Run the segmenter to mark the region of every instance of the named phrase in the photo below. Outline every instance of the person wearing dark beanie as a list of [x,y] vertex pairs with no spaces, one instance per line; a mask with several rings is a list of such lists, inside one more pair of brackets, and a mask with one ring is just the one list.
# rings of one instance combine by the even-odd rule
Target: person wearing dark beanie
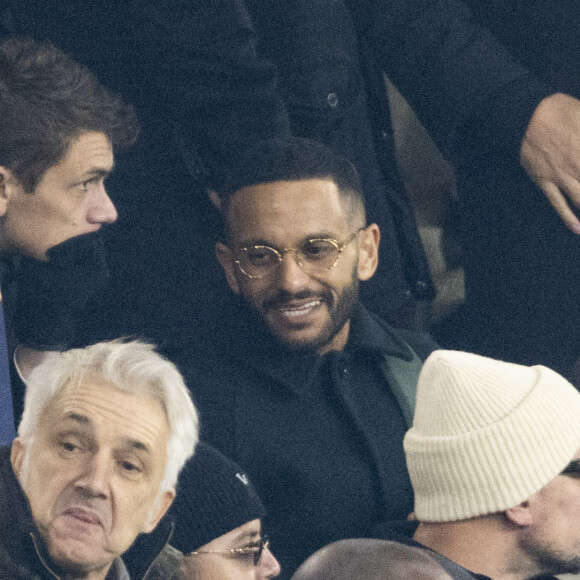
[[262,531],[262,520],[267,512],[242,468],[209,445],[199,442],[194,456],[186,465],[180,474],[177,495],[170,511],[175,523],[171,544],[184,554],[180,570],[180,580],[265,580],[279,576],[280,566],[268,547],[268,542]]

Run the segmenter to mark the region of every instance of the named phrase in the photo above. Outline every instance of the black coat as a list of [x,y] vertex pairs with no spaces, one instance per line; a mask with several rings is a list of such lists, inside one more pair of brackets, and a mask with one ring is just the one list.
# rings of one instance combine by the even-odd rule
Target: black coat
[[[460,231],[464,254],[467,307],[458,322],[459,328],[450,325],[437,335],[444,346],[475,351],[485,355],[527,365],[542,364],[568,376],[574,362],[580,353],[580,305],[575,290],[580,284],[580,237],[569,231],[541,191],[515,161],[493,146],[482,149],[482,142],[474,136],[466,135],[457,164],[457,187],[460,198]],[[528,69],[551,88],[547,92],[566,92],[580,99],[580,27],[578,23],[578,3],[571,0],[521,2],[517,0],[466,0],[479,22],[490,29]]]
[[403,436],[413,416],[416,383],[423,360],[435,346],[428,338],[412,332],[395,330],[360,307],[351,321],[349,341],[344,351],[325,355],[292,353],[277,345],[268,333],[259,328],[251,316],[241,315],[216,325],[215,336],[207,344],[193,329],[187,336],[180,332],[165,345],[165,352],[180,366],[200,414],[202,438],[242,465],[249,475],[268,512],[265,527],[286,578],[310,554],[326,543],[342,538],[368,536],[380,521],[406,518],[413,508],[412,491],[406,468],[402,444]]

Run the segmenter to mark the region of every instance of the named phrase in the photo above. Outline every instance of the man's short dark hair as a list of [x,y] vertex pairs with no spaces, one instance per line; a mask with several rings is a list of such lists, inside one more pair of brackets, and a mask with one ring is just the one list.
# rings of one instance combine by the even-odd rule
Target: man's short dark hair
[[235,192],[245,187],[278,181],[294,181],[310,179],[329,179],[335,183],[339,191],[342,201],[346,206],[349,217],[361,215],[364,223],[365,210],[361,183],[355,167],[346,159],[319,142],[299,137],[291,137],[264,140],[258,142],[238,157],[232,166],[220,194],[226,217],[229,200]]
[[103,132],[114,146],[123,147],[131,145],[137,137],[138,125],[133,108],[123,103],[119,97],[110,93],[90,71],[70,58],[50,43],[35,41],[29,38],[12,38],[0,42],[0,165],[10,169],[28,192],[33,191],[45,172],[65,156],[72,141],[86,132]]

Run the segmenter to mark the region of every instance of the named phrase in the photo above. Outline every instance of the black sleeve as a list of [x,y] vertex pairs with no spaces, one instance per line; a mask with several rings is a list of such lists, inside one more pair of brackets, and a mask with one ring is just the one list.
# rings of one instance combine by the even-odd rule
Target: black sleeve
[[490,148],[501,147],[502,151],[518,157],[521,140],[534,109],[551,91],[531,74],[486,30],[476,24],[467,6],[458,0],[348,0],[362,46],[368,46],[386,73],[408,101],[439,146],[447,153],[453,153],[453,147],[460,146],[465,131],[477,130]]
[[139,44],[136,52],[166,107],[169,121],[188,164],[194,172],[204,173],[211,187],[218,188],[231,161],[240,150],[260,139],[288,135],[290,131],[288,117],[283,103],[277,92],[276,69],[272,64],[260,58],[256,50],[256,39],[250,18],[241,0],[214,0],[190,2],[182,0],[134,0],[130,5],[129,17],[134,35]]

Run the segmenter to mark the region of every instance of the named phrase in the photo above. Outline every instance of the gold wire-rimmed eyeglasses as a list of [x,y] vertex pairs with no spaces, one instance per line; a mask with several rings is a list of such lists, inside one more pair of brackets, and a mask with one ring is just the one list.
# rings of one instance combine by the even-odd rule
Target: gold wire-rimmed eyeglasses
[[240,247],[234,262],[242,274],[251,279],[259,279],[274,274],[282,263],[284,255],[288,253],[295,253],[297,264],[306,272],[317,272],[329,270],[335,267],[346,246],[354,240],[362,228],[352,234],[342,243],[332,238],[309,238],[302,241],[297,248],[286,248],[278,249],[265,245],[256,245]]

